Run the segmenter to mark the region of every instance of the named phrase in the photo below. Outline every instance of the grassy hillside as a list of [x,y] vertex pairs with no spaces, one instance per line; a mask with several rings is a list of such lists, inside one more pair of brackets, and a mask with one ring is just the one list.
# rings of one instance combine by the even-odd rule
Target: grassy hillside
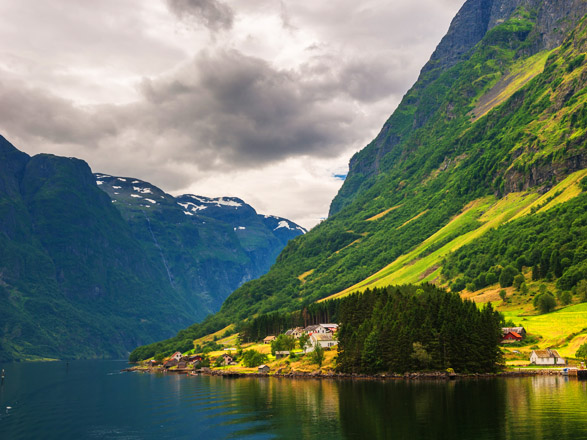
[[[353,159],[349,176],[333,204],[332,216],[307,234],[290,242],[267,275],[243,285],[227,299],[218,315],[181,333],[178,338],[186,338],[270,311],[300,309],[315,301],[372,286],[400,283],[444,280],[467,285],[461,268],[454,272],[450,256],[472,245],[499,226],[545,215],[580,198],[581,182],[587,167],[587,87],[587,21],[577,21],[575,13],[586,5],[559,4],[554,10],[547,2],[533,1],[498,20],[471,49],[455,58],[454,63],[425,66],[418,82],[406,95],[377,138]],[[561,265],[563,271],[551,276],[571,280],[563,288],[572,289],[579,279],[565,274],[573,265]],[[543,18],[548,14],[562,17],[556,28]],[[581,236],[572,243],[573,251],[584,244],[585,237]],[[556,48],[546,43],[554,41],[561,43]],[[562,228],[573,223],[568,217]],[[459,27],[468,25],[455,19]]]

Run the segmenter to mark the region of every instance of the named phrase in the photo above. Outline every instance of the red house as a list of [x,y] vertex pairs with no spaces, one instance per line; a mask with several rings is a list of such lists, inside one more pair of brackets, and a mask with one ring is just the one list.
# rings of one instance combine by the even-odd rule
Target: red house
[[509,332],[504,335],[503,335],[501,343],[509,343],[513,342],[520,341],[523,339],[521,335],[516,332],[512,331],[509,331]]

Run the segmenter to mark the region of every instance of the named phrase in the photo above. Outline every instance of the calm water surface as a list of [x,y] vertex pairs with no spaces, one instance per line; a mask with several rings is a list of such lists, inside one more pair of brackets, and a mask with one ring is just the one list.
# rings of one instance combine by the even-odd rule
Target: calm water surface
[[387,382],[296,380],[261,378],[239,379],[119,373],[126,363],[109,361],[95,362],[82,361],[69,363],[44,363],[0,364],[6,371],[6,381],[0,388],[0,439],[241,439],[431,439],[587,439],[587,383],[560,377],[542,377],[449,382]]

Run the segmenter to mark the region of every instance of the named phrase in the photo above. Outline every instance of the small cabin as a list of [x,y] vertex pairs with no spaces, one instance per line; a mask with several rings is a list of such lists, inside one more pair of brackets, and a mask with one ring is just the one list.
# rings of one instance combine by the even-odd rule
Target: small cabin
[[535,365],[566,365],[566,360],[561,357],[557,350],[548,349],[544,350],[536,350],[532,351],[530,358],[530,362]]
[[522,336],[516,332],[512,331],[511,331],[506,334],[502,336],[502,338],[501,342],[504,343],[511,343],[515,342],[522,341]]
[[277,339],[276,336],[272,335],[265,337],[263,341],[265,345],[266,344],[271,344],[271,342]]
[[330,349],[338,344],[338,342],[331,333],[322,334],[318,333],[313,333],[315,334],[310,335],[310,338],[304,350],[306,354],[307,353],[313,351],[318,344],[325,349]]
[[502,335],[504,336],[509,333],[512,332],[516,333],[521,336],[523,340],[526,336],[526,332],[525,328],[520,326],[521,327],[505,327],[501,329],[502,331]]
[[275,358],[278,359],[286,358],[286,357],[290,356],[290,351],[276,351],[275,354]]
[[270,372],[270,367],[264,364],[258,367],[258,372],[264,374],[266,374]]
[[234,360],[233,357],[227,354],[223,354],[221,355],[222,359],[222,364],[223,366],[227,366],[231,364]]

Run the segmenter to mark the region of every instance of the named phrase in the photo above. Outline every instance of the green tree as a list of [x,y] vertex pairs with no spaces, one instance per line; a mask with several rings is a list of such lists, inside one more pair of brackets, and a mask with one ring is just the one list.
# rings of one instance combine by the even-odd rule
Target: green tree
[[499,295],[503,302],[506,302],[507,300],[506,291],[502,289],[499,293]]
[[323,347],[318,343],[314,346],[314,350],[310,353],[310,358],[311,362],[317,364],[319,368],[320,366],[321,368],[325,356]]
[[275,340],[271,342],[271,352],[273,356],[278,351],[291,351],[295,348],[296,342],[295,338],[284,334],[280,334]]
[[310,339],[308,334],[304,333],[303,333],[298,340],[299,346],[301,350],[305,350],[306,347]]
[[538,295],[534,298],[533,305],[537,309],[542,313],[548,313],[552,311],[556,306],[556,301],[553,295],[549,292],[545,292]]
[[575,357],[581,359],[583,359],[584,362],[587,362],[587,343],[585,343],[581,345],[575,354]]
[[518,272],[516,268],[512,266],[507,266],[507,267],[503,269],[500,275],[499,280],[500,286],[503,288],[512,286],[514,279]]
[[560,301],[562,305],[567,305],[571,304],[572,300],[572,296],[570,292],[569,291],[565,291],[561,293],[560,297]]
[[414,342],[412,346],[413,346],[413,351],[410,357],[417,363],[420,368],[428,369],[429,366],[432,361],[432,357],[420,342]]
[[268,356],[257,351],[250,349],[252,350],[247,350],[243,353],[242,358],[242,363],[244,367],[251,368],[256,367],[267,362],[268,360]]
[[576,289],[575,291],[581,302],[587,302],[587,280],[582,280],[576,285]]
[[523,274],[519,274],[515,276],[513,280],[513,285],[519,292],[521,285],[525,282],[525,278]]

